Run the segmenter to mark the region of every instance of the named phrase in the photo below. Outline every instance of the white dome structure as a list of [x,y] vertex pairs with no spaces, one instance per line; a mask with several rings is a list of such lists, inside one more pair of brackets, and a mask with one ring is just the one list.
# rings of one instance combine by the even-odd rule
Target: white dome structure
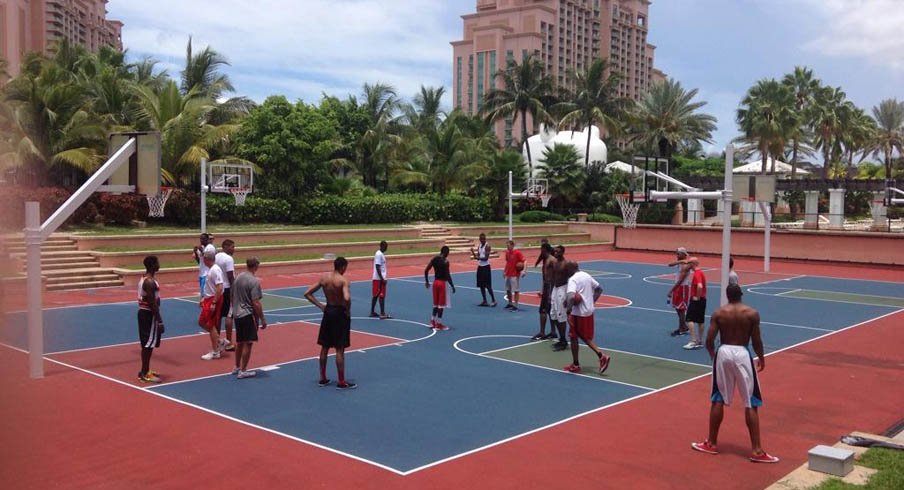
[[[551,148],[556,144],[566,144],[574,146],[583,163],[586,154],[587,136],[587,129],[580,131],[561,131],[557,133],[541,125],[538,134],[529,137],[526,144],[530,146],[531,156],[535,167],[540,163],[547,148]],[[591,126],[590,131],[591,138],[590,143],[589,162],[600,162],[605,163],[607,159],[607,147],[600,137],[599,127]],[[527,146],[523,146],[522,154],[526,165],[527,163]]]

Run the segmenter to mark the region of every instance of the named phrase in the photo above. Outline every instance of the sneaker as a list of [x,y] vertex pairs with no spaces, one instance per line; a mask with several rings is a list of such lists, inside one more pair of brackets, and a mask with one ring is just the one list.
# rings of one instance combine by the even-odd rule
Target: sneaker
[[206,354],[202,355],[201,358],[203,360],[208,360],[217,359],[221,357],[221,355],[219,351],[211,351]]
[[562,368],[566,371],[572,373],[580,373],[582,368],[578,365],[572,364],[570,364]]
[[435,319],[431,319],[430,322],[430,328],[435,329],[436,327],[436,323]]
[[689,342],[683,346],[683,349],[688,350],[692,350],[698,348],[698,343],[694,341]]
[[148,374],[159,377],[161,374],[153,370],[149,370],[148,373]]
[[480,303],[476,306],[483,307],[488,307],[489,305],[490,304],[485,301],[484,301]]
[[764,451],[761,455],[752,455],[748,458],[751,462],[760,463],[778,463],[780,458],[770,455]]
[[224,351],[228,343],[225,339],[221,338],[220,338],[218,342],[218,344],[217,351],[220,352]]
[[563,341],[559,341],[553,344],[553,350],[556,351],[563,351],[567,349],[568,347],[568,343]]
[[699,342],[696,342],[694,348],[692,349],[700,349],[704,347],[703,343]]
[[227,343],[224,349],[226,351],[235,351],[235,346],[232,342],[228,342],[227,340]]
[[546,338],[546,335],[542,334],[543,333],[539,333],[530,338],[531,341],[538,341],[542,340]]
[[323,379],[317,382],[319,387],[323,387],[328,386],[331,382],[331,380],[329,379]]
[[680,329],[680,328],[671,332],[670,335],[674,337],[677,336],[684,335],[688,335],[689,331],[689,329]]
[[551,340],[556,339],[558,338],[557,334],[553,333],[550,333],[543,337],[544,340]]
[[508,304],[503,308],[507,309],[511,309],[515,308],[514,305],[510,304]]
[[381,316],[374,312],[371,312],[369,315],[369,317],[374,318]]
[[602,374],[605,372],[609,365],[611,359],[610,356],[604,354],[600,357],[599,362],[599,373]]
[[692,449],[709,454],[715,455],[719,453],[715,445],[710,444],[708,440],[701,442],[695,442],[691,444]]
[[497,302],[494,301],[488,306],[496,308],[495,307],[497,306]]
[[240,374],[241,370],[239,367],[234,367],[231,372],[231,375],[235,375]]
[[391,315],[387,314],[380,314],[379,318],[382,320],[390,319],[394,318]]
[[510,312],[516,312],[521,311],[518,307],[514,306],[509,309]]
[[247,371],[240,371],[237,376],[238,379],[241,379],[255,377],[257,374],[257,372],[253,370],[249,370]]
[[436,322],[434,328],[439,331],[444,331],[449,330],[449,327],[439,322]]
[[150,372],[146,373],[148,374],[142,375],[139,372],[138,380],[143,383],[160,383],[161,379]]
[[337,384],[336,387],[337,390],[351,390],[356,389],[357,385],[356,383],[347,382],[345,383]]

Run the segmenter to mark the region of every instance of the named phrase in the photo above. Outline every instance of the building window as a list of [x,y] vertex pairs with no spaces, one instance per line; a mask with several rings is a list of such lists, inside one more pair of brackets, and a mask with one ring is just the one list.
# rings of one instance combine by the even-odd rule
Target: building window
[[484,63],[485,53],[482,52],[477,54],[477,74],[476,72],[477,80],[477,107],[478,113],[482,108],[483,104],[484,88]]
[[462,57],[458,57],[456,62],[457,66],[456,85],[456,102],[455,104],[459,109],[462,105]]
[[495,87],[495,82],[494,84],[496,73],[496,51],[492,51],[489,53],[490,63],[490,69],[489,73],[488,82],[490,88]]

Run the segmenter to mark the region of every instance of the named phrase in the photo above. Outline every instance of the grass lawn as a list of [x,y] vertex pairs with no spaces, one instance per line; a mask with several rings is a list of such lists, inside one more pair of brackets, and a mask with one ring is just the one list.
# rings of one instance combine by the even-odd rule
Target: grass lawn
[[[253,223],[251,224],[218,224],[208,226],[208,232],[216,235],[233,232],[280,231],[330,230],[335,229],[381,229],[402,228],[405,224],[367,224],[345,225],[315,225],[311,226],[264,223]],[[147,227],[143,228],[124,226],[108,225],[100,228],[90,227],[71,227],[61,231],[80,235],[95,236],[128,235],[151,235],[163,233],[199,233],[199,228],[195,226],[160,225],[148,223]]]
[[[263,263],[272,262],[294,261],[319,259],[323,258],[323,253],[316,254],[302,254],[268,257],[261,260]],[[389,257],[400,255],[439,252],[438,248],[434,247],[428,248],[418,248],[389,253]],[[188,261],[173,263],[161,263],[161,269],[188,267],[196,267],[198,264],[190,260]],[[354,252],[341,255],[347,258],[367,256],[372,256],[374,252],[368,251]],[[140,263],[123,267],[123,269],[130,270],[143,270],[144,266]],[[240,256],[236,259],[236,263],[244,263],[245,258]]]
[[884,448],[870,448],[856,464],[879,470],[868,481],[865,486],[854,485],[846,483],[837,478],[832,478],[815,487],[814,490],[879,490],[904,489],[904,451]]
[[[264,246],[286,246],[309,245],[340,243],[348,243],[375,242],[381,240],[385,240],[390,243],[394,241],[407,240],[416,240],[421,238],[413,237],[408,238],[390,237],[381,237],[378,235],[374,237],[368,237],[366,240],[361,237],[354,237],[295,240],[266,240],[247,242],[242,239],[236,240],[238,249],[247,247]],[[186,246],[178,245],[156,245],[152,246],[118,246],[98,247],[93,250],[103,252],[124,252],[147,251],[187,250]]]

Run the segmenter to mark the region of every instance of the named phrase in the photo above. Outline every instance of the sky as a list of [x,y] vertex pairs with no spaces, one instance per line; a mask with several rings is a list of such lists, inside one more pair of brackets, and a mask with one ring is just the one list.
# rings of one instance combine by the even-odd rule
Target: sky
[[[402,97],[412,98],[421,85],[452,87],[452,41],[462,38],[461,15],[475,12],[476,0],[159,0],[155,1],[109,0],[107,18],[123,21],[123,42],[132,60],[151,55],[176,78],[184,63],[189,36],[196,50],[208,44],[227,58],[231,65],[225,69],[237,92],[260,102],[270,95],[284,95],[289,99],[317,103],[323,93],[342,97],[359,94],[364,83],[386,82],[394,86]],[[746,91],[759,79],[780,78],[798,65],[810,67],[824,84],[841,87],[853,102],[868,112],[884,98],[904,99],[904,0],[654,0],[650,8],[648,41],[657,46],[654,65],[689,89],[699,89],[698,99],[708,103],[702,110],[718,117],[718,128],[705,150],[716,153],[738,135],[735,113]],[[451,109],[451,97],[446,97],[446,109]]]

